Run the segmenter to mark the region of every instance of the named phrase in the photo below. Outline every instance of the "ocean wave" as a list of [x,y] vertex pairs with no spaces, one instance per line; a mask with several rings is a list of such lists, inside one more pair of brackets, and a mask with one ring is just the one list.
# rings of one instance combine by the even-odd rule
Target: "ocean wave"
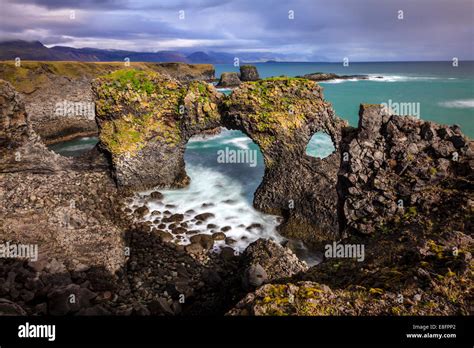
[[252,142],[252,140],[250,138],[246,137],[240,137],[236,138],[228,139],[221,141],[221,144],[230,144],[236,147],[247,150],[247,149],[251,148],[249,146]]
[[462,100],[456,100],[440,102],[437,104],[443,107],[450,108],[474,108],[474,99],[464,99]]
[[[251,243],[260,238],[271,239],[281,242],[285,239],[277,233],[276,228],[279,223],[279,217],[262,213],[256,210],[245,197],[244,188],[241,183],[216,170],[198,165],[187,165],[186,170],[191,179],[190,185],[184,189],[166,190],[159,190],[164,196],[162,204],[146,198],[152,190],[139,193],[130,207],[146,204],[150,211],[167,209],[173,214],[184,214],[188,229],[197,231],[203,234],[211,234],[226,226],[232,227],[225,235],[237,241],[231,246],[240,253]],[[193,218],[200,213],[210,213],[214,215],[207,220],[205,224],[201,224]],[[183,234],[178,237],[174,236],[176,242],[182,245],[190,244],[190,235]],[[214,248],[216,252],[226,245],[224,241],[216,241]],[[143,220],[153,222],[156,216],[149,214]],[[162,230],[171,231],[171,223],[166,223],[167,227]],[[247,228],[253,224],[259,224],[260,228]],[[219,227],[207,227],[209,223]]]
[[[318,82],[320,83],[333,84],[337,84],[347,82],[367,81],[382,82],[403,82],[426,81],[438,80],[443,79],[439,77],[419,76],[394,75],[393,75],[369,74],[367,79],[354,78],[346,79],[337,79]],[[457,78],[445,78],[448,80],[454,80]]]
[[384,82],[403,82],[424,81],[438,80],[442,78],[437,77],[419,76],[394,75],[386,75],[374,74],[370,74],[368,79],[369,81]]
[[342,83],[345,82],[354,82],[359,81],[361,80],[356,78],[353,78],[349,79],[338,79],[323,81],[317,82],[319,83],[336,84]]

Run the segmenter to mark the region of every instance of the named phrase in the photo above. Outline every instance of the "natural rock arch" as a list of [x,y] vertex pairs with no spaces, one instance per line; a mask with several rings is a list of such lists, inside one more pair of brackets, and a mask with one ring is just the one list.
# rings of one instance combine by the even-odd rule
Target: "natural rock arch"
[[336,184],[339,156],[335,153],[322,160],[305,155],[306,145],[314,133],[323,131],[330,135],[337,151],[341,136],[341,129],[348,124],[336,117],[329,103],[323,100],[321,87],[309,80],[292,78],[274,78],[244,83],[228,97],[219,93],[209,84],[195,81],[185,85],[156,73],[133,70],[122,70],[96,80],[92,86],[96,95],[96,116],[100,131],[101,146],[111,157],[114,174],[119,187],[131,189],[147,189],[155,186],[170,187],[182,187],[188,183],[184,162],[184,151],[188,140],[194,135],[220,126],[241,131],[260,147],[265,160],[265,172],[263,180],[255,193],[254,206],[264,212],[283,216],[286,220],[281,227],[282,232],[291,237],[303,237],[315,241],[336,236],[339,231],[336,212],[337,202]]

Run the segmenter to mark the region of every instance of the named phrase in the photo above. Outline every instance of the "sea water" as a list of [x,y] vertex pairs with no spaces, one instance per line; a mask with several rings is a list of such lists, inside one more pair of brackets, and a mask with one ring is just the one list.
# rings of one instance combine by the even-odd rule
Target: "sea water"
[[[345,68],[342,63],[255,63],[261,78],[284,75],[293,77],[316,72],[331,72],[340,75],[370,75],[370,80],[340,80],[320,82],[324,89],[324,98],[332,103],[337,115],[342,118],[348,120],[351,125],[356,126],[358,121],[358,110],[361,103],[379,104],[392,102],[405,103],[419,103],[421,119],[449,125],[458,124],[466,135],[474,138],[474,61],[460,61],[456,68],[450,60],[445,62],[394,62],[372,63],[351,63]],[[216,77],[226,71],[233,71],[238,72],[239,68],[229,64],[216,64]]]

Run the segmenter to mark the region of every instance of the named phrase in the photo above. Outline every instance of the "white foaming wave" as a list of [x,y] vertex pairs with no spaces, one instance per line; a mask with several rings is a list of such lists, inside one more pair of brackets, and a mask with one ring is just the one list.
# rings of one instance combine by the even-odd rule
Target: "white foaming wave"
[[244,149],[246,150],[250,148],[249,146],[252,142],[252,140],[250,138],[246,137],[239,137],[237,138],[228,139],[223,141],[222,140],[222,144],[231,144],[242,149]]
[[[147,221],[152,221],[157,217],[150,214],[155,210],[161,211],[168,210],[173,214],[184,214],[189,230],[198,230],[200,234],[212,234],[212,229],[207,229],[207,224],[214,224],[218,226],[213,232],[219,232],[221,227],[230,226],[231,230],[224,234],[236,241],[231,247],[241,252],[251,243],[260,238],[273,239],[279,242],[285,240],[276,232],[276,227],[279,223],[279,217],[262,213],[254,209],[252,205],[245,199],[243,187],[240,183],[217,171],[204,167],[192,165],[186,168],[188,175],[192,178],[189,186],[183,189],[171,190],[160,190],[164,197],[161,204],[146,198],[153,190],[145,191],[138,194],[131,206],[137,206],[146,205],[151,212],[143,219]],[[195,216],[202,213],[211,213],[215,215],[200,225],[192,221]],[[180,241],[173,235],[178,244],[186,245],[190,243],[189,235],[182,234]],[[226,245],[224,241],[216,241],[214,245],[215,252]],[[246,229],[252,224],[260,224],[263,228]],[[171,232],[167,227],[171,224],[167,223],[164,231]],[[194,210],[193,214],[185,212],[190,210]],[[172,205],[166,208],[165,205]],[[203,203],[208,205],[203,207]]]
[[335,151],[334,146],[330,137],[330,136],[324,133],[315,133],[310,140],[307,146],[306,150],[306,154],[311,156],[320,158],[324,158],[328,156]]
[[456,100],[440,102],[437,104],[443,107],[450,108],[474,108],[474,99],[464,99],[462,100]]
[[[426,81],[437,80],[442,79],[438,77],[418,76],[394,75],[387,75],[383,76],[379,74],[371,74],[367,75],[367,79],[354,78],[346,79],[337,79],[325,81],[321,81],[317,83],[330,84],[338,84],[346,82],[371,81],[378,82],[401,82],[422,81]],[[457,78],[446,78],[449,80],[454,80]]]
[[319,81],[318,83],[335,84],[337,84],[347,82],[354,82],[359,81],[362,79],[352,78],[350,79],[336,79],[324,81]]
[[69,146],[61,151],[65,152],[72,152],[91,149],[96,145],[94,144],[77,144],[79,145],[75,145]]
[[369,81],[384,82],[401,82],[420,81],[424,81],[437,80],[441,79],[439,77],[417,76],[395,75],[387,75],[383,76],[378,74],[371,74],[367,77]]

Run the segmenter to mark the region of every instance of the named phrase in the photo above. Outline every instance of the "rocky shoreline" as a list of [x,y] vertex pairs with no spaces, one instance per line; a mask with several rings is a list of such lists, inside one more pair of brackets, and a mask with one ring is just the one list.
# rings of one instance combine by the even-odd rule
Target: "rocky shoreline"
[[[335,115],[318,85],[306,79],[277,78],[261,80],[245,82],[228,97],[221,96],[211,85],[198,81],[182,81],[150,71],[129,74],[127,70],[97,78],[89,95],[96,105],[95,113],[101,140],[101,146],[76,159],[65,158],[47,150],[29,115],[33,109],[9,83],[0,80],[0,182],[0,234],[3,241],[39,245],[38,261],[0,258],[0,315],[225,315],[469,315],[472,310],[472,232],[474,144],[456,128],[389,114],[378,105],[361,105],[359,128],[352,128]],[[189,212],[189,216],[167,213],[166,206],[155,212],[134,203],[134,190],[155,187],[182,187],[188,183],[182,156],[186,142],[192,135],[213,132],[221,126],[241,130],[258,144],[265,158],[266,172],[262,183],[255,194],[254,205],[262,211],[282,216],[281,234],[306,242],[323,253],[325,244],[336,242],[365,246],[365,260],[359,263],[352,258],[325,258],[321,264],[308,268],[288,247],[262,238],[249,245],[243,253],[235,253],[231,241],[216,254],[213,243],[226,238],[225,226],[207,226],[212,234],[190,233],[186,219],[207,225],[208,215]],[[330,134],[337,152],[322,160],[303,155],[311,135],[320,130]],[[174,236],[191,235],[189,245],[176,245]],[[132,129],[148,136],[130,139],[127,134]],[[162,199],[160,191],[152,191],[149,198],[158,202]],[[156,223],[143,221],[144,215],[157,214]]]

